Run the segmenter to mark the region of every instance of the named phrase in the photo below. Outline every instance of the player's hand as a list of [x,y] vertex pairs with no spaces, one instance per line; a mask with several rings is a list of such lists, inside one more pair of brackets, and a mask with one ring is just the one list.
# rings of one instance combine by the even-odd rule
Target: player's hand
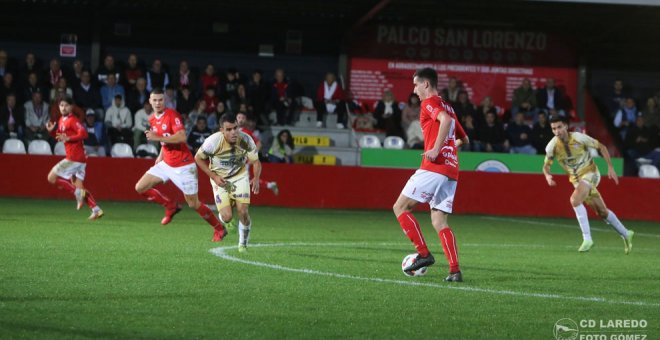
[[60,133],[62,134],[57,134],[56,137],[57,140],[62,142],[66,142],[70,140],[69,136],[68,136],[64,133]]
[[147,130],[145,131],[145,135],[147,139],[147,140],[152,141],[159,141],[158,137],[159,137],[158,135],[153,132],[149,130]]
[[556,182],[554,180],[552,175],[549,175],[545,176],[547,182],[549,186],[554,187],[552,186],[556,186]]
[[259,180],[258,178],[252,178],[250,182],[251,182],[251,185],[252,191],[254,194],[258,194],[260,189]]
[[216,185],[220,187],[224,187],[226,183],[226,181],[221,176],[213,174],[211,177],[211,178]]
[[[46,128],[50,133],[55,127],[55,123],[49,120],[46,124]],[[34,129],[33,130],[34,132]]]
[[613,168],[614,167],[608,167],[608,177],[611,179],[618,185],[619,183],[618,177],[616,173]]
[[430,161],[435,161],[439,153],[439,150],[436,150],[432,149],[430,150],[429,150],[424,153],[424,157]]

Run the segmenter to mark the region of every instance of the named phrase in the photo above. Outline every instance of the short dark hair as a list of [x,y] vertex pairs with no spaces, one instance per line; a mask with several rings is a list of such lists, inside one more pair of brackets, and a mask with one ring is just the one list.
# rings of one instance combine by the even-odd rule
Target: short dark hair
[[151,94],[164,94],[164,92],[162,88],[158,87],[154,88],[151,92]]
[[556,115],[552,115],[549,119],[550,124],[555,123],[561,122],[567,125],[568,125],[568,120],[564,117],[558,114],[554,114]]
[[434,69],[430,68],[426,67],[428,68],[423,68],[415,72],[414,77],[416,77],[428,80],[430,84],[433,89],[436,89],[437,87],[438,78],[437,73]]
[[69,104],[70,105],[74,105],[74,102],[72,98],[67,96],[67,97],[64,98],[59,101],[61,102],[65,102]]
[[224,113],[220,118],[220,125],[223,125],[225,122],[234,124],[237,122],[236,117],[236,115],[232,113]]

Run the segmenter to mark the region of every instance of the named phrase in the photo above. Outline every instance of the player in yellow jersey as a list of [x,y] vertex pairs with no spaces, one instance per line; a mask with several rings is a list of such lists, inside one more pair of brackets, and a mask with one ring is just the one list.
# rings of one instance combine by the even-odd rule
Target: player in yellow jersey
[[[239,131],[235,114],[224,114],[220,120],[220,131],[213,134],[206,139],[195,156],[195,160],[200,169],[208,175],[210,179],[216,204],[222,223],[226,225],[232,218],[232,201],[235,202],[239,220],[239,251],[246,251],[251,227],[251,220],[248,209],[250,202],[250,190],[257,195],[259,191],[259,181],[261,173],[261,164],[258,158],[257,147],[250,136]],[[251,164],[254,169],[252,181],[250,180],[246,164]]]
[[556,184],[550,172],[550,165],[556,160],[568,174],[569,178],[575,189],[570,199],[583,235],[583,242],[577,251],[582,252],[588,252],[593,245],[587,213],[583,203],[585,203],[618,232],[624,240],[624,253],[628,255],[632,248],[632,242],[634,231],[626,229],[613,212],[607,208],[603,199],[597,189],[600,179],[600,174],[592,158],[590,149],[597,149],[608,164],[608,177],[618,184],[618,178],[613,168],[608,150],[595,139],[585,134],[577,132],[568,132],[568,124],[562,117],[556,116],[550,119],[550,125],[555,136],[546,147],[546,156],[543,168],[543,172],[549,186],[555,186]]

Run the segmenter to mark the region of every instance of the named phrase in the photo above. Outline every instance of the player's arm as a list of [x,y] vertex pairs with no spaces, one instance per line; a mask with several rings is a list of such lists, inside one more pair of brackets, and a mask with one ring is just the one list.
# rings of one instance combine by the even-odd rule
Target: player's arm
[[186,143],[187,138],[184,130],[180,130],[175,133],[171,135],[165,136],[160,136],[150,130],[145,131],[146,138],[150,141],[154,141],[161,142],[169,144],[175,144]]
[[457,148],[464,144],[466,145],[470,143],[469,139],[462,126],[458,120],[455,121],[456,127],[456,138],[455,144]]
[[617,185],[619,183],[617,174],[616,173],[613,167],[613,166],[609,152],[606,146],[600,143],[599,144],[598,149],[601,155],[602,155],[608,166],[608,177],[614,181]]
[[202,151],[201,147],[195,155],[195,161],[197,165],[208,177],[212,179],[215,184],[221,187],[225,185],[225,180],[220,176],[212,171],[209,166],[209,157]]
[[440,122],[440,126],[436,140],[432,149],[425,152],[424,155],[428,160],[433,161],[436,159],[440,151],[440,149],[447,137],[451,126],[451,119],[447,113],[447,112],[443,110],[438,115],[436,119]]
[[253,170],[253,177],[250,182],[253,194],[258,194],[260,189],[259,181],[262,170],[262,166],[260,161],[258,158],[254,160],[250,160],[249,162]]
[[75,125],[76,129],[75,130],[75,134],[70,136],[65,135],[67,134],[62,134],[61,140],[65,142],[67,141],[74,142],[75,142],[86,139],[88,137],[88,133],[79,122],[76,122]]
[[543,167],[543,173],[547,182],[549,186],[556,186],[556,182],[554,181],[553,177],[550,172],[550,169],[553,162],[553,158],[546,156]]

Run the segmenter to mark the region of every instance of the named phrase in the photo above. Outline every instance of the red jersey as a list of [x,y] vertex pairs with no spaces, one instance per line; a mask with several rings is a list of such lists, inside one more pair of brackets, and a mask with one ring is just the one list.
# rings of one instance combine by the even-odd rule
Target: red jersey
[[50,132],[54,138],[58,134],[64,134],[69,137],[68,141],[64,142],[66,156],[65,158],[71,161],[86,163],[86,156],[83,142],[89,135],[78,119],[72,113],[67,116],[61,116],[58,121],[57,128]]
[[466,135],[462,127],[458,121],[454,109],[440,97],[436,95],[426,99],[421,102],[420,118],[420,124],[422,128],[424,139],[424,152],[432,149],[438,136],[440,124],[438,116],[442,111],[446,112],[451,121],[449,131],[447,137],[442,145],[439,153],[437,157],[433,162],[424,157],[421,164],[421,169],[439,173],[444,175],[451,179],[458,180],[459,165],[455,140],[464,138]]
[[242,127],[238,129],[242,132],[243,132],[251,137],[256,145],[260,143],[260,139],[254,135],[253,131],[247,128]]
[[[170,136],[181,130],[186,130],[182,119],[179,113],[174,110],[168,108],[158,117],[155,112],[150,115],[149,120],[150,128],[152,132],[159,136]],[[175,144],[161,142],[161,151],[165,163],[172,167],[179,167],[190,164],[194,162],[192,154],[186,143],[186,142]]]

